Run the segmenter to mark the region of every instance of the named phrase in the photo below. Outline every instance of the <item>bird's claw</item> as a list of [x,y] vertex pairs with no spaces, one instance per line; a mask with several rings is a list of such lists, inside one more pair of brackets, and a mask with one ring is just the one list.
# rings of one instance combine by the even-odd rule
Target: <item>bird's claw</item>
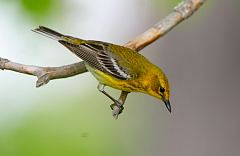
[[114,102],[116,103],[110,105],[111,109],[113,110],[112,114],[116,120],[118,117],[118,115],[122,113],[124,109],[123,105],[118,101]]
[[117,108],[118,110],[119,108],[119,113],[117,114],[121,114],[124,109],[124,107],[122,106],[120,106],[114,103],[115,104],[111,104],[110,106],[112,110],[115,110],[116,106]]

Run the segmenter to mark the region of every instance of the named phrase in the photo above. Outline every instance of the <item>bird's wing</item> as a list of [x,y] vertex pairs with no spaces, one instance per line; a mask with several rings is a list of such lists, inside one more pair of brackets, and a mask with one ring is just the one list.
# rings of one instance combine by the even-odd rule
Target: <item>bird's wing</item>
[[83,43],[78,45],[74,44],[72,44],[66,41],[60,40],[59,42],[62,44],[75,54],[82,59],[91,66],[97,69],[113,76],[119,79],[127,80],[133,78],[134,74],[131,73],[128,69],[123,67],[119,64],[119,60],[117,56],[116,56],[110,51],[108,47],[111,44],[107,43],[94,41],[91,41],[87,43]]

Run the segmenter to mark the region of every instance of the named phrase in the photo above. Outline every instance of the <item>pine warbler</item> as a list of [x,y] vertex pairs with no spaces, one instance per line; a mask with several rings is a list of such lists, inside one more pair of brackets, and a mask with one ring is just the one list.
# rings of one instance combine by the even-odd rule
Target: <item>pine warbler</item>
[[64,35],[48,28],[40,26],[33,31],[56,40],[63,45],[80,58],[84,61],[87,68],[94,76],[99,82],[98,89],[112,100],[121,110],[123,109],[122,104],[112,97],[106,92],[104,90],[104,86],[109,86],[116,89],[128,92],[141,92],[152,96],[162,100],[165,104],[169,112],[171,112],[171,106],[169,101],[170,93],[170,89],[168,81],[166,76],[160,68],[153,64],[149,61],[143,56],[137,52],[128,48],[121,46],[113,44],[100,41],[85,40]]

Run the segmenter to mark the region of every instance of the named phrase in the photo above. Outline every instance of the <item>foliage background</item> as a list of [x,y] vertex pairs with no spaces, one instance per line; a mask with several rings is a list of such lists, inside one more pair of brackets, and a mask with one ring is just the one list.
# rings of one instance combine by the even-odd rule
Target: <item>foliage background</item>
[[[166,36],[141,51],[141,53],[157,65],[162,67],[167,74],[172,88],[171,100],[173,111],[171,115],[167,112],[162,103],[155,99],[146,95],[131,93],[127,100],[124,112],[117,121],[113,120],[109,106],[111,102],[96,90],[97,83],[90,73],[85,73],[71,78],[53,81],[39,89],[34,88],[36,78],[7,71],[0,71],[0,156],[75,156],[79,155],[90,156],[106,156],[110,155],[121,156],[142,156],[177,155],[212,156],[239,155],[240,151],[239,146],[240,142],[239,103],[240,74],[239,69],[239,29],[240,25],[239,12],[239,0],[219,1],[209,1],[191,18],[175,28]],[[40,25],[48,26],[64,33],[83,38],[107,41],[119,44],[123,44],[144,31],[169,13],[180,0],[123,0],[119,1],[113,0],[103,0],[99,1],[87,0],[0,0],[0,56],[22,63],[46,66],[58,66],[79,61],[77,58],[60,45],[53,41],[33,33],[29,31]],[[109,88],[113,95],[117,96],[119,92]]]

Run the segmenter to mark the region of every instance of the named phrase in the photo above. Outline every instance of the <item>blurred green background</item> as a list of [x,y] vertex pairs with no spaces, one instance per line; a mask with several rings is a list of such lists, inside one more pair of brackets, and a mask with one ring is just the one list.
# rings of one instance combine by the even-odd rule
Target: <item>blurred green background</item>
[[[207,155],[212,156],[239,155],[240,151],[238,147],[240,143],[239,104],[239,82],[240,76],[239,69],[239,29],[240,25],[239,14],[239,0],[226,0],[213,1],[209,0],[193,17],[178,26],[167,35],[141,51],[141,53],[163,69],[169,77],[172,91],[171,101],[174,113],[169,114],[162,102],[146,95],[133,93],[127,99],[125,109],[118,120],[112,119],[110,107],[111,101],[96,90],[97,82],[89,72],[70,78],[52,81],[44,87],[35,88],[35,77],[7,71],[0,71],[0,156],[106,156],[110,155],[119,156],[144,156],[175,155],[182,156],[191,155],[198,156]],[[103,0],[99,1],[87,0],[0,0],[0,56],[21,63],[45,66],[59,66],[79,61],[80,60],[63,47],[54,41],[36,34],[30,31],[40,25],[47,26],[66,34],[86,39],[91,39],[123,44],[141,33],[167,15],[180,0],[120,0]],[[108,89],[116,97],[120,94],[118,90]]]

